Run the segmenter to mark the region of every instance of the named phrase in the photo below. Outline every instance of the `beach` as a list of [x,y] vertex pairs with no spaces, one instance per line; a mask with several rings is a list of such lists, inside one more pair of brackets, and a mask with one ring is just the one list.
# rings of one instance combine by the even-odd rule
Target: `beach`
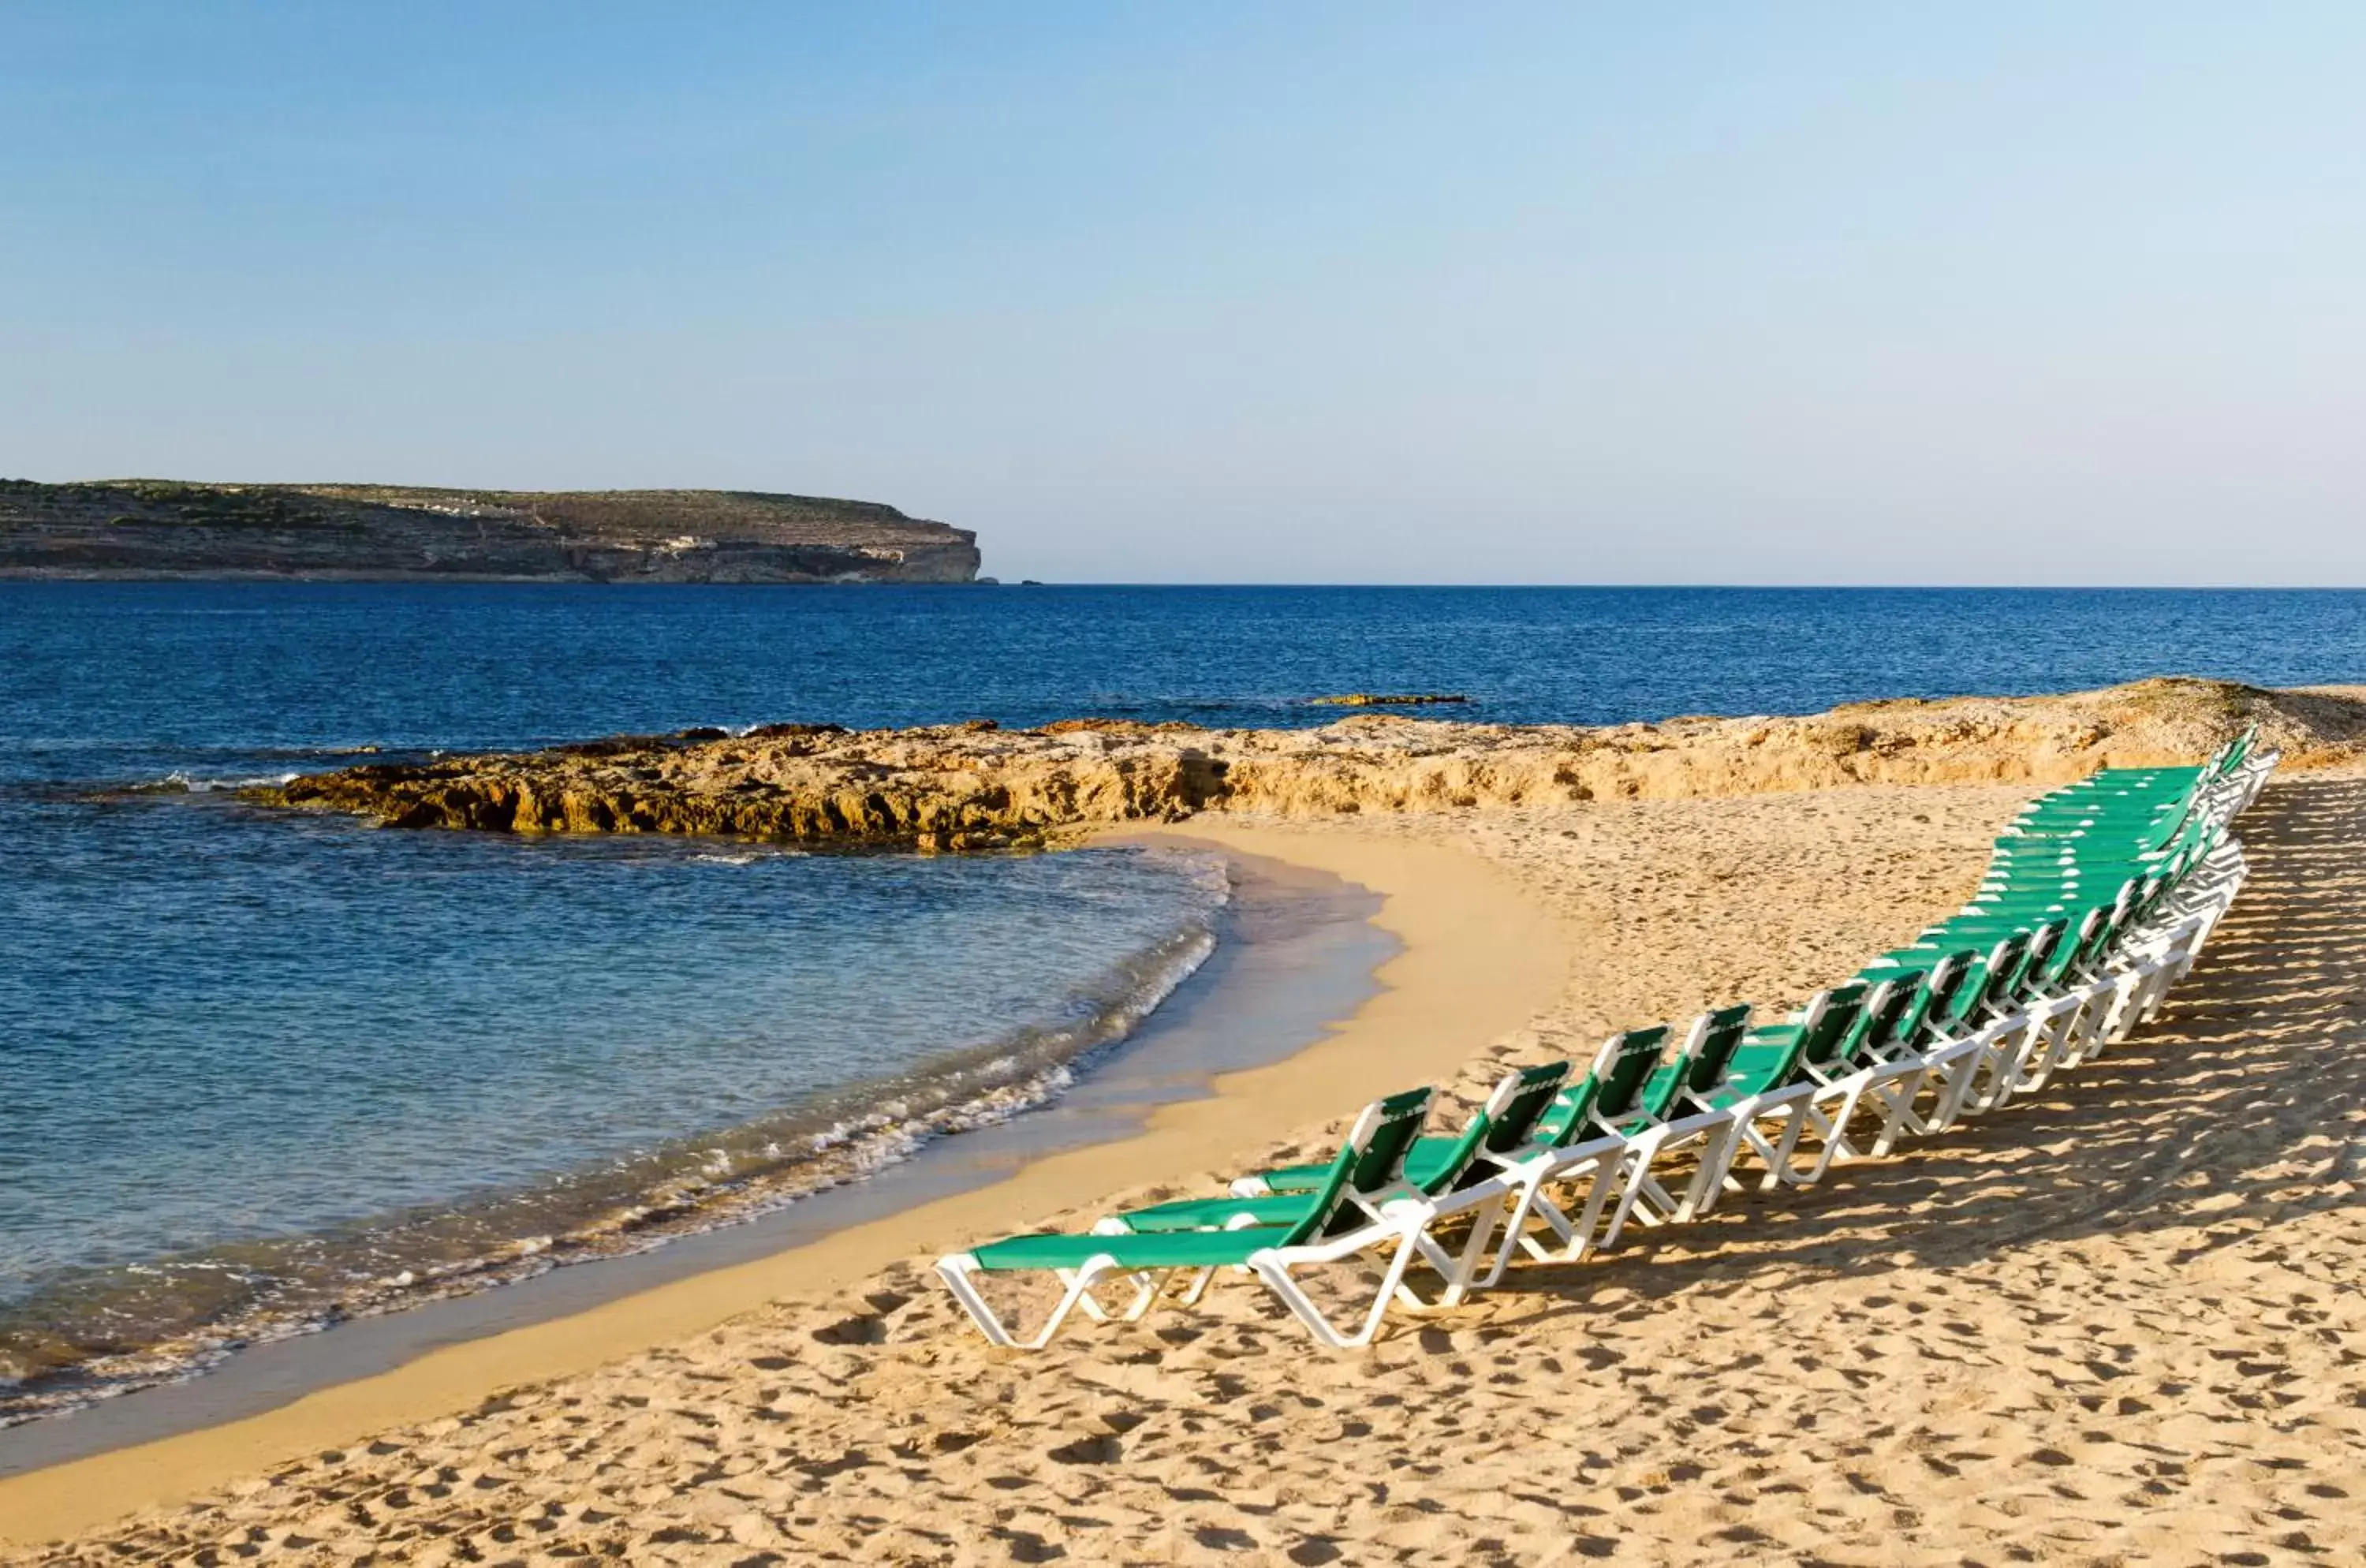
[[1582,1266],[1527,1266],[1506,1288],[1448,1314],[1398,1320],[1369,1353],[1320,1353],[1253,1288],[1134,1325],[1082,1325],[1035,1356],[993,1351],[963,1323],[924,1264],[955,1245],[1188,1191],[1283,1154],[1321,1152],[1342,1108],[1411,1080],[1477,1093],[1508,1063],[1582,1054],[1612,1027],[1747,997],[1791,1002],[1967,894],[1994,829],[2029,792],[2021,785],[1873,786],[1763,796],[1368,817],[1348,825],[1238,820],[1189,825],[1193,836],[1331,871],[1383,895],[1380,922],[1403,942],[1378,995],[1324,1042],[1158,1113],[1140,1136],[1043,1160],[1008,1180],[749,1266],[703,1276],[516,1335],[464,1344],[236,1426],[0,1482],[0,1528],[15,1544],[78,1538],[32,1560],[544,1560],[591,1552],[652,1561],[1485,1561],[1791,1559],[1934,1562],[1993,1554],[2062,1562],[2349,1552],[2362,1540],[2342,1500],[2366,1482],[2366,1428],[2345,1343],[2366,1325],[2349,1281],[2366,1241],[2351,1207],[2361,1100],[2348,933],[2365,891],[2366,778],[2345,767],[2281,779],[2245,821],[2254,880],[2168,1016],[2112,1056],[2004,1114],[1776,1199],[1742,1201]]
[[2366,12],[2101,8],[1128,6],[240,7],[28,3],[0,9],[0,1568],[1123,1563],[2181,1568],[2366,1562],[2366,473],[2357,460],[2355,174]]

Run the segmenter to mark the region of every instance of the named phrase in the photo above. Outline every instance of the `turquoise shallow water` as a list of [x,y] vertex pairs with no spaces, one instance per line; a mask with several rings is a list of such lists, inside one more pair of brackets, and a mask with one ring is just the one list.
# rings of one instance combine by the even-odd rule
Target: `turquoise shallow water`
[[625,590],[481,586],[0,583],[0,1419],[200,1363],[228,1341],[513,1275],[555,1258],[625,1247],[870,1168],[923,1138],[1040,1100],[1207,953],[1226,890],[1212,861],[1143,851],[972,859],[797,855],[750,846],[627,840],[543,843],[397,832],[247,809],[220,786],[336,764],[352,747],[421,751],[790,719],[869,724],[1103,714],[1214,723],[1315,723],[1335,716],[1302,699],[1351,689],[1465,691],[1474,717],[1610,721],[1687,712],[1803,711],[1867,696],[2056,689],[2177,671],[2290,684],[2366,673],[2366,598],[2350,594],[1084,589]]

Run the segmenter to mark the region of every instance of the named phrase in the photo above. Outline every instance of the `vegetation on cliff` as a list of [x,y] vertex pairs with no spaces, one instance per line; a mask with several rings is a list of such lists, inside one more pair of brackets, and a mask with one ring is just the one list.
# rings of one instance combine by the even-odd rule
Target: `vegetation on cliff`
[[2221,682],[2166,679],[2065,696],[1874,702],[1804,717],[1684,718],[1608,727],[1502,726],[1362,715],[1312,730],[1202,730],[1181,725],[1078,719],[1019,732],[981,721],[956,727],[855,732],[830,726],[777,725],[737,736],[708,730],[593,741],[525,754],[490,754],[355,767],[252,793],[268,804],[362,813],[391,826],[531,832],[643,832],[729,835],[797,842],[960,850],[1032,846],[1077,825],[1175,820],[1209,809],[1311,815],[1642,798],[1725,796],[1864,784],[2061,783],[2102,767],[2199,761],[2248,723],[2299,766],[2349,759],[2366,743],[2366,690],[2337,688],[2280,693]]
[[442,490],[369,485],[232,485],[132,479],[66,484],[0,479],[0,576],[203,576],[277,575],[386,579],[484,578],[613,581],[806,582],[837,581],[970,581],[981,564],[973,534],[870,502],[746,491],[665,491],[559,492]]

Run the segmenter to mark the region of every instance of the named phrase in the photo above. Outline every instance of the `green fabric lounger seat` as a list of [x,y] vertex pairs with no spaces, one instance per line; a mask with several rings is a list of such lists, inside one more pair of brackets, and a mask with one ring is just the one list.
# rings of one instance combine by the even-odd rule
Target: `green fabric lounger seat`
[[1296,1239],[1296,1225],[1267,1225],[1222,1230],[1180,1231],[1146,1235],[1022,1235],[980,1247],[972,1253],[980,1268],[989,1270],[1079,1269],[1095,1258],[1107,1257],[1121,1269],[1177,1269],[1244,1265],[1256,1252]]
[[[1438,1199],[1426,1196],[1403,1179],[1403,1162],[1429,1110],[1434,1092],[1422,1088],[1367,1105],[1352,1125],[1317,1199],[1294,1224],[1137,1235],[1031,1235],[995,1242],[940,1258],[936,1270],[975,1325],[997,1347],[1040,1349],[1078,1309],[1098,1319],[1114,1315],[1095,1298],[1096,1289],[1115,1279],[1132,1285],[1131,1302],[1115,1315],[1132,1322],[1148,1313],[1177,1273],[1189,1277],[1182,1303],[1196,1303],[1219,1269],[1240,1269],[1256,1275],[1322,1345],[1347,1349],[1370,1343],[1432,1224],[1444,1215],[1474,1209],[1500,1209],[1507,1191],[1499,1184],[1486,1182]],[[1369,1303],[1352,1322],[1338,1324],[1298,1285],[1293,1270],[1347,1262],[1369,1251],[1384,1254],[1381,1279]],[[1015,1333],[986,1296],[984,1279],[1017,1273],[1051,1273],[1061,1286],[1057,1301],[1034,1334]],[[1492,1231],[1493,1223],[1483,1215],[1476,1224]],[[1469,1248],[1473,1269],[1481,1249]]]

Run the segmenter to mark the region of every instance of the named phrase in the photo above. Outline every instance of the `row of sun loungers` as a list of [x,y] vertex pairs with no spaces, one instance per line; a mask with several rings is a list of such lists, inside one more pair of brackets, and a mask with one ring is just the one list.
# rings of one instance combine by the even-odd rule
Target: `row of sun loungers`
[[[2201,767],[2105,771],[2035,800],[1999,837],[1987,876],[1973,902],[1776,1023],[1754,1024],[1747,1005],[1706,1012],[1680,1033],[1660,1025],[1614,1034],[1584,1066],[1551,1062],[1510,1072],[1459,1130],[1425,1134],[1434,1091],[1414,1089],[1364,1107],[1332,1160],[1244,1176],[1226,1193],[1114,1214],[1086,1234],[1019,1235],[941,1259],[937,1270],[979,1328],[997,1346],[1040,1348],[1073,1314],[1136,1320],[1166,1295],[1195,1304],[1222,1270],[1254,1275],[1326,1347],[1368,1345],[1391,1307],[1439,1308],[1496,1285],[1521,1258],[1574,1261],[1616,1246],[1629,1226],[1686,1223],[1709,1213],[1727,1193],[1810,1185],[1838,1163],[1888,1154],[1902,1138],[1933,1135],[1997,1110],[2106,1050],[2152,1017],[2200,953],[2244,880],[2246,862],[2229,824],[2256,796],[2276,761],[2247,735]],[[1059,1298],[1031,1335],[1013,1330],[986,1297],[988,1278],[1020,1273],[1053,1276]],[[1299,1276],[1349,1262],[1366,1280],[1378,1261],[1378,1290],[1326,1311]]]

